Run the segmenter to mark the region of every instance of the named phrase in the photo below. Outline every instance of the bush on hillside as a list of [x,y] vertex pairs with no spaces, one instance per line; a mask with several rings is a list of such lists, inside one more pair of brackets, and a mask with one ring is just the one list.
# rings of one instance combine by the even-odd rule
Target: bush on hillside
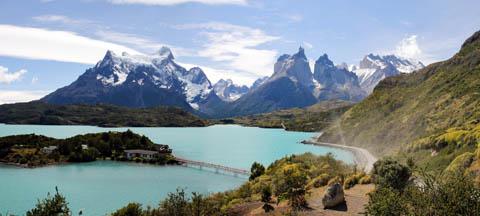
[[410,177],[412,173],[409,167],[400,163],[397,161],[390,158],[386,158],[378,161],[374,163],[374,167],[373,168],[372,173],[374,177],[374,182],[380,187],[387,187],[399,190],[401,190],[407,186]]

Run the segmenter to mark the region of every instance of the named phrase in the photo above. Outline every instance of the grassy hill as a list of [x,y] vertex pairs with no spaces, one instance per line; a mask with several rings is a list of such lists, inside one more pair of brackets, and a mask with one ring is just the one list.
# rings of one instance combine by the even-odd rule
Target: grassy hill
[[208,125],[207,121],[201,119],[194,115],[179,108],[171,107],[137,108],[129,108],[103,104],[97,105],[56,105],[39,102],[30,102],[28,103],[21,103],[0,105],[0,122],[10,124],[34,124],[57,125],[93,125],[105,127],[119,127],[123,126],[146,127],[199,127]]
[[338,124],[332,124],[320,139],[324,141],[336,142],[365,147],[377,154],[392,153],[417,139],[437,133],[452,127],[461,126],[471,121],[480,119],[480,31],[476,33],[465,41],[458,53],[448,60],[429,65],[425,68],[410,74],[404,74],[386,79],[379,83],[370,96],[350,109],[338,120]]
[[353,103],[351,102],[336,100],[338,101],[324,101],[305,108],[295,108],[276,111],[269,113],[253,115],[238,117],[226,122],[239,124],[249,126],[253,126],[267,128],[283,128],[282,122],[286,129],[286,130],[299,131],[310,131],[308,132],[320,131],[329,125],[351,107]]

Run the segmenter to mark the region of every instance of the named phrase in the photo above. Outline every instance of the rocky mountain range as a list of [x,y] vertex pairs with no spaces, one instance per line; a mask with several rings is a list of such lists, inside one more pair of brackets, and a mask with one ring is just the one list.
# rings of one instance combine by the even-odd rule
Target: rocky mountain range
[[393,55],[387,55],[383,56],[371,54],[365,56],[358,66],[353,66],[351,69],[358,77],[362,89],[368,93],[371,93],[377,84],[382,80],[388,77],[397,75],[401,73],[410,73],[417,70],[424,68],[425,66],[419,61],[404,58]]
[[229,113],[233,113],[236,115],[244,115],[268,112],[280,109],[285,109],[295,107],[303,107],[311,105],[321,101],[336,99],[351,101],[358,101],[364,98],[366,94],[361,88],[357,78],[355,74],[343,68],[335,67],[332,61],[325,54],[316,61],[314,71],[312,72],[303,48],[301,46],[296,54],[291,55],[287,54],[280,56],[274,66],[274,73],[268,78],[255,88],[235,102],[231,104]]
[[195,67],[188,70],[176,63],[170,48],[162,47],[157,53],[149,55],[131,55],[127,53],[117,54],[111,51],[107,52],[104,58],[93,67],[89,69],[70,85],[59,89],[41,99],[41,101],[54,104],[111,104],[129,107],[175,106],[200,115],[212,117],[225,117],[268,112],[280,109],[309,106],[321,101],[332,100],[359,101],[364,98],[380,79],[415,69],[423,65],[419,62],[416,66],[410,61],[390,56],[379,56],[369,55],[351,72],[346,64],[335,66],[326,54],[319,57],[312,72],[303,48],[299,48],[298,52],[292,55],[286,54],[280,56],[274,66],[274,73],[269,77],[263,77],[254,82],[251,87],[237,85],[231,80],[220,80],[213,85],[200,67]]
[[238,99],[249,91],[249,87],[245,85],[239,86],[241,85],[234,84],[232,80],[230,79],[225,80],[221,78],[218,82],[213,85],[213,88],[218,97],[220,97],[222,100],[230,102]]
[[59,89],[41,99],[44,102],[56,104],[70,104],[75,103],[94,104],[103,103],[112,104],[130,107],[149,107],[162,105],[179,107],[191,111],[196,111],[209,114],[211,109],[206,104],[211,101],[221,102],[213,90],[213,87],[205,74],[200,68],[196,67],[187,70],[174,62],[174,57],[169,48],[162,47],[158,52],[152,55],[132,55],[125,53],[118,55],[112,51],[108,51],[103,59],[97,63],[94,67],[89,69],[70,85]]

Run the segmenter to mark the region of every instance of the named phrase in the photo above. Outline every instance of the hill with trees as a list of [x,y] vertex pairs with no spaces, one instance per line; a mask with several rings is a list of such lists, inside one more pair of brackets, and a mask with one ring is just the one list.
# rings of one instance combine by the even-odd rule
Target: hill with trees
[[157,151],[159,149],[164,150],[164,154],[154,160],[145,162],[159,163],[161,164],[175,162],[168,145],[161,145],[155,144],[147,137],[136,134],[129,130],[123,132],[108,132],[79,135],[64,139],[57,139],[35,134],[17,135],[0,137],[0,162],[28,167],[33,167],[68,162],[85,162],[94,161],[98,158],[104,159],[109,158],[115,160],[127,160],[124,154],[124,150],[133,149],[137,149]]
[[27,103],[21,103],[0,105],[0,122],[8,124],[32,124],[55,125],[92,125],[104,127],[121,127],[125,126],[140,127],[202,127],[208,125],[208,121],[202,119],[190,113],[179,108],[171,107],[132,108],[103,104],[91,105],[81,104],[61,105],[49,104],[41,102],[31,102]]

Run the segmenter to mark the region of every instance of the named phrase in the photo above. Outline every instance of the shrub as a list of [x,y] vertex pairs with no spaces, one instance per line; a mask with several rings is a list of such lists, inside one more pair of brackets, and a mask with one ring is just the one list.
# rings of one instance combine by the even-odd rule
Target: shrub
[[330,186],[336,183],[340,183],[341,184],[343,183],[342,178],[341,178],[338,176],[335,177],[329,180],[327,185]]
[[254,162],[251,167],[251,174],[249,178],[250,181],[253,180],[258,177],[264,174],[265,172],[265,167],[261,164],[257,162]]
[[383,187],[389,187],[394,189],[401,190],[406,186],[411,175],[411,170],[407,166],[400,163],[390,158],[388,158],[375,162],[372,173],[374,176],[375,182],[378,186]]
[[370,184],[372,183],[372,179],[371,176],[367,175],[363,176],[361,179],[360,177],[359,184]]
[[374,216],[381,215],[408,215],[403,201],[401,196],[399,192],[389,187],[382,187],[368,194],[369,198],[369,201],[365,208],[365,215],[370,215]]
[[307,188],[312,188],[310,187],[318,188],[327,185],[330,179],[330,177],[329,175],[324,173],[325,174],[321,174],[310,181],[310,182],[307,186]]
[[53,215],[58,216],[68,216],[70,215],[70,211],[68,207],[68,203],[63,195],[60,194],[57,187],[55,187],[56,192],[54,196],[52,198],[49,193],[47,196],[48,197],[43,200],[39,200],[35,207],[26,213],[27,216],[49,216]]
[[351,176],[345,179],[344,184],[344,189],[349,189],[356,185],[357,184],[359,179],[354,175],[352,176]]
[[110,216],[143,216],[143,211],[141,205],[142,204],[134,203],[129,203],[128,205],[124,207],[119,209]]

